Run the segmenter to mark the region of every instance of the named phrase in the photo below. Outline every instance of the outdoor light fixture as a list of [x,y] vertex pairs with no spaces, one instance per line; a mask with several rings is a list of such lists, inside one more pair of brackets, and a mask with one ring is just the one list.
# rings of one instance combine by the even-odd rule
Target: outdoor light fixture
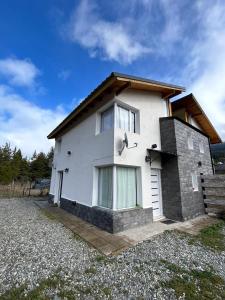
[[72,152],[70,150],[66,152],[68,153],[66,154],[71,155]]
[[157,144],[152,144],[151,148],[153,149],[157,148]]
[[198,167],[201,167],[202,166],[202,162],[200,160],[198,163]]
[[64,170],[66,174],[67,173],[69,172],[69,168],[67,168]]

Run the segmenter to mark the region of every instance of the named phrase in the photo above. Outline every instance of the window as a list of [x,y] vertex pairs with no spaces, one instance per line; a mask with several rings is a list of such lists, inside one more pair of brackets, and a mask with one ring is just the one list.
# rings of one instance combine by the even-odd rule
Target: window
[[62,152],[61,151],[62,139],[61,138],[57,140],[56,148],[58,153]]
[[[128,167],[118,167],[115,166],[111,167],[107,167],[99,168],[98,179],[98,204],[99,206],[111,209],[123,209],[136,207],[137,201],[137,187],[136,168]],[[113,196],[113,189],[116,192]]]
[[101,132],[108,130],[113,128],[114,120],[113,121],[114,117],[114,108],[112,107],[108,109],[101,114]]
[[130,208],[136,207],[137,199],[137,193],[136,174],[136,170],[135,168],[127,167],[117,167],[117,209]]
[[98,189],[98,204],[103,207],[112,209],[112,205],[113,201],[112,202],[113,196],[113,178],[112,180],[113,174],[113,168],[111,167],[105,167],[103,168],[99,168]]
[[199,143],[199,147],[200,153],[204,153],[204,143],[202,141]]
[[198,177],[196,173],[192,173],[191,177],[192,175],[192,185],[193,191],[198,191]]
[[188,148],[192,150],[194,149],[193,143],[193,139],[191,135],[189,135],[188,138]]
[[[120,128],[126,131],[134,133],[136,132],[136,113],[128,109],[124,108],[120,106],[116,106],[116,124],[117,128]],[[114,106],[101,113],[101,132],[111,129],[114,127]]]
[[135,130],[135,127],[136,117],[134,112],[130,110],[124,108],[120,106],[118,106],[117,109],[117,124],[118,128],[120,128],[126,131],[133,132],[134,134]]

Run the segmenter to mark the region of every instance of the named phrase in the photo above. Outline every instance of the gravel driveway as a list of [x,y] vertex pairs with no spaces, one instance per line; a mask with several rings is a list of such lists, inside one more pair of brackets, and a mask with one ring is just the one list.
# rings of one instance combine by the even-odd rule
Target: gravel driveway
[[[118,299],[177,299],[175,291],[165,284],[180,272],[186,274],[191,271],[212,271],[219,276],[221,281],[225,280],[225,252],[215,252],[195,243],[191,245],[187,236],[172,232],[167,232],[149,241],[141,243],[116,257],[108,258],[102,256],[84,242],[75,236],[61,224],[43,215],[39,208],[30,199],[0,199],[0,295],[0,299],[11,299],[7,291],[13,288],[22,288],[22,296],[12,299],[25,299],[26,294],[29,299],[105,299],[109,298]],[[33,289],[39,296],[28,296]]]

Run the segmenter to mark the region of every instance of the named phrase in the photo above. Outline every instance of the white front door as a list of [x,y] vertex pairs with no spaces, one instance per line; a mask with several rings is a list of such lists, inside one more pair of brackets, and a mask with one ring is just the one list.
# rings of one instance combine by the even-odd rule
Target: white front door
[[162,209],[162,205],[161,186],[161,176],[160,169],[151,169],[151,195],[153,211],[153,218],[156,219],[162,217],[163,213]]

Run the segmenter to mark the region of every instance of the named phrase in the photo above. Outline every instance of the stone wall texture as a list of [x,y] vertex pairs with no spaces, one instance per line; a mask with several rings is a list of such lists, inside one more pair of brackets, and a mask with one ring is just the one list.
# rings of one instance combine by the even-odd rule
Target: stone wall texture
[[68,200],[64,198],[61,198],[60,203],[60,207],[82,219],[98,227],[111,233],[115,233],[139,226],[145,225],[145,224],[153,222],[153,217],[152,208],[148,208],[144,209],[139,207],[137,208],[117,211],[112,211],[112,210],[99,207],[96,206],[90,207],[77,203],[78,202]]
[[[166,217],[177,220],[187,220],[205,213],[203,197],[200,179],[200,175],[213,174],[212,164],[208,137],[203,134],[192,126],[186,124],[178,119],[173,117],[161,118],[160,121],[161,141],[162,151],[174,153],[177,157],[163,159],[162,182],[162,192],[164,213]],[[192,174],[194,173],[198,174],[198,191],[194,191],[192,185]],[[188,137],[191,136],[193,140],[193,150],[188,148]],[[203,143],[204,147],[204,153],[200,153],[199,143]]]

